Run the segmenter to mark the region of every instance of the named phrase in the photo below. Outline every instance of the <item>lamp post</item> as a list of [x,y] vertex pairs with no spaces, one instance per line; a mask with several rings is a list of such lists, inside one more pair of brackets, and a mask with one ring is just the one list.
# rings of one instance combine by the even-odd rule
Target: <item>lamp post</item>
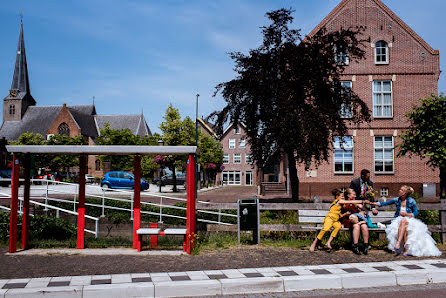
[[[161,184],[162,180],[161,182],[161,165],[159,165],[159,182],[158,180],[159,186],[159,191],[161,194],[161,186],[162,188]],[[164,144],[163,140],[159,140],[158,142],[158,146],[163,146]]]
[[[200,95],[198,94],[196,94],[196,127],[195,142],[195,146],[198,146],[198,99]],[[196,181],[195,180],[196,188],[196,192],[198,187],[197,187],[200,180],[199,176],[198,163],[198,157],[197,155],[196,162],[196,173],[195,177]]]
[[196,124],[196,129],[195,142],[195,146],[197,146],[198,142],[198,99],[200,95],[198,94],[196,94],[196,122],[195,120]]

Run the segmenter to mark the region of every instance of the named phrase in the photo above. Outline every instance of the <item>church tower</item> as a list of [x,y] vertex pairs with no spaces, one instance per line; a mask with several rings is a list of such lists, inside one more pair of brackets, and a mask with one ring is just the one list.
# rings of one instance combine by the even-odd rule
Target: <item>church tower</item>
[[8,95],[4,98],[3,109],[3,122],[8,121],[20,121],[25,113],[28,107],[37,104],[30,92],[29,82],[25,49],[23,33],[23,23],[21,20],[20,26],[20,30],[16,58],[15,66],[11,88]]

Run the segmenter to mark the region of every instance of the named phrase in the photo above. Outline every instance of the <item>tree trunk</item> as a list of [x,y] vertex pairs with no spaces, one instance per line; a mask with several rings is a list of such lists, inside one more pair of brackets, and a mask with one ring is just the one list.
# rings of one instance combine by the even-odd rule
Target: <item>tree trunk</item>
[[440,198],[441,200],[445,200],[446,198],[446,167],[440,167]]
[[290,184],[292,200],[294,202],[298,202],[299,198],[299,179],[297,173],[296,162],[293,150],[286,150],[287,157],[288,161],[289,173]]
[[175,165],[172,170],[173,184],[173,192],[177,192],[176,177],[176,170]]

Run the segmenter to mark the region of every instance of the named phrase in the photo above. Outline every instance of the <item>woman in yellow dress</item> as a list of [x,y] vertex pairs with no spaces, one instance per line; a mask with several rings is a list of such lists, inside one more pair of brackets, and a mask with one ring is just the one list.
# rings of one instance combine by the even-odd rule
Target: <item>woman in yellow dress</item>
[[337,235],[342,226],[339,220],[342,217],[350,215],[350,211],[343,214],[341,212],[342,204],[363,204],[369,201],[355,200],[344,200],[344,193],[337,189],[333,189],[332,193],[335,197],[335,199],[330,206],[330,209],[324,220],[324,224],[322,229],[319,233],[310,247],[310,252],[314,252],[315,248],[321,244],[321,241],[324,235],[333,227],[333,230],[328,241],[327,242],[324,247],[328,249],[332,249],[331,244],[332,241]]

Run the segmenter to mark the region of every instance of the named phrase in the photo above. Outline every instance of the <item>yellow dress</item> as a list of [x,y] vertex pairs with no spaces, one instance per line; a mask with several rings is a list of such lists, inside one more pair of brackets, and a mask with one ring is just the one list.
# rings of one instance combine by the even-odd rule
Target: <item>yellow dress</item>
[[335,238],[341,228],[341,224],[339,221],[339,219],[341,215],[341,210],[342,206],[337,204],[340,199],[336,199],[330,206],[330,209],[324,220],[324,224],[322,229],[318,235],[317,238],[321,241],[323,237],[333,226],[333,232],[332,230],[331,236]]

